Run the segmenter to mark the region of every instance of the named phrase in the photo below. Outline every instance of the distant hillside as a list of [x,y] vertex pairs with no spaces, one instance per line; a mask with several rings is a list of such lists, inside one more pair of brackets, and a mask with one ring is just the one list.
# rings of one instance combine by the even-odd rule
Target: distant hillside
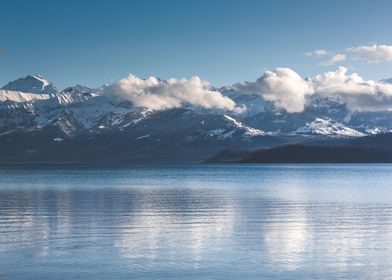
[[384,148],[392,149],[392,133],[380,133],[382,134],[370,135],[365,137],[361,137],[353,140],[349,140],[351,145],[362,146],[366,146]]
[[251,152],[246,153],[242,152],[242,158],[238,158],[241,152],[229,151],[230,150],[223,151],[206,162],[209,163],[392,163],[392,150],[385,148],[354,146],[323,146],[301,145],[288,145],[269,149],[261,149]]

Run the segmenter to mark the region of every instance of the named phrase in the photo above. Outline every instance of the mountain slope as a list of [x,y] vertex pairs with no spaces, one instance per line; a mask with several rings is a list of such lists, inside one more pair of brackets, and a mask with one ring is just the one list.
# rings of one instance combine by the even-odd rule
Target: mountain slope
[[39,76],[29,76],[7,84],[0,92],[0,162],[28,163],[43,162],[70,162],[74,163],[93,162],[134,162],[175,161],[186,162],[203,161],[224,149],[251,150],[278,146],[293,143],[305,143],[335,145],[368,135],[392,130],[392,112],[353,112],[348,109],[345,103],[339,100],[317,95],[310,96],[302,113],[291,113],[275,107],[272,103],[255,94],[245,94],[228,87],[218,89],[223,95],[234,101],[239,108],[247,108],[241,112],[236,112],[214,108],[204,108],[192,105],[186,105],[176,108],[162,108],[154,110],[136,106],[124,96],[104,93],[107,86],[96,89],[78,85],[67,88],[58,93],[53,84]]
[[289,145],[267,149],[262,149],[251,152],[225,150],[208,160],[207,163],[392,163],[392,150],[390,149],[372,147],[352,146],[325,146],[303,145]]
[[340,123],[334,121],[328,118],[316,118],[315,120],[309,123],[306,123],[306,125],[297,129],[295,133],[312,134],[325,135],[334,136],[357,137],[365,136],[365,134],[354,129],[346,126]]
[[17,79],[17,80],[10,82],[1,89],[12,91],[18,91],[27,93],[48,94],[56,93],[57,91],[56,87],[51,83],[43,77],[39,75],[29,75],[25,77]]

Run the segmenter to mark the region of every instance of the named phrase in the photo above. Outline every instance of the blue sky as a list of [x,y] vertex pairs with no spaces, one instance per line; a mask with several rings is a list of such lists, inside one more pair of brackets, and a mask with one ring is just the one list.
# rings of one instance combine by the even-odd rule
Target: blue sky
[[[94,86],[113,82],[131,73],[140,77],[157,76],[162,78],[199,76],[215,85],[227,85],[246,80],[254,80],[266,70],[278,67],[290,67],[303,76],[310,76],[330,70],[342,65],[368,79],[379,79],[392,77],[392,60],[371,61],[357,58],[349,48],[377,44],[392,45],[392,1],[257,1],[246,0],[238,1],[219,0],[179,1],[174,0],[158,1],[88,1],[40,1],[0,0],[0,49],[0,85],[28,74],[42,74],[61,88],[78,83]],[[347,59],[328,65],[319,65],[337,54],[345,54]],[[329,54],[322,57],[306,56],[305,53],[318,49],[326,50]]]

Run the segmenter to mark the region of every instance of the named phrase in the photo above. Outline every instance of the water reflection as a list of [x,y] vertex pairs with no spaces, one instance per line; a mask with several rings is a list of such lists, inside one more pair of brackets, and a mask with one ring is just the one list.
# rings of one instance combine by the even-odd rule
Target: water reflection
[[[0,180],[0,276],[6,279],[30,279],[32,274],[37,279],[73,278],[108,279],[108,275],[116,279],[141,278],[147,279],[178,278],[196,279],[202,277],[233,279],[241,277],[249,279],[272,278],[350,278],[354,279],[387,278],[392,272],[390,267],[392,252],[392,199],[380,198],[378,192],[390,193],[389,184],[377,183],[378,193],[364,186],[372,177],[372,170],[367,167],[360,172],[362,177],[352,175],[358,169],[346,168],[347,176],[339,175],[343,180],[330,187],[331,191],[326,196],[325,183],[335,172],[334,168],[329,169],[311,168],[307,171],[281,168],[264,170],[242,167],[228,170],[194,169],[161,169],[158,176],[147,176],[155,173],[150,170],[89,171],[95,185],[88,184],[89,177],[77,170],[64,170],[49,174],[45,171],[34,171],[32,177],[36,179],[23,185],[18,177],[23,170],[4,175]],[[64,180],[57,180],[57,172],[65,172]],[[392,168],[383,168],[387,179]],[[12,187],[13,178],[18,184],[18,188]],[[348,194],[362,192],[354,197]]]
[[[131,259],[144,258],[153,261],[164,257],[169,261],[176,261],[176,256],[183,255],[195,265],[211,250],[222,250],[224,243],[217,246],[219,241],[228,241],[227,234],[231,231],[234,221],[234,213],[231,209],[235,208],[232,201],[226,201],[218,197],[212,192],[213,197],[209,197],[207,193],[182,190],[171,190],[163,192],[155,192],[139,201],[138,208],[134,213],[130,213],[121,220],[119,227],[119,238],[114,245],[120,250],[123,257]],[[166,250],[161,250],[163,245]]]
[[305,252],[310,249],[307,247],[312,245],[312,239],[307,218],[305,206],[303,205],[283,205],[280,207],[272,210],[268,225],[263,228],[263,244],[269,256],[269,261],[275,265],[284,269],[297,269],[306,258]]

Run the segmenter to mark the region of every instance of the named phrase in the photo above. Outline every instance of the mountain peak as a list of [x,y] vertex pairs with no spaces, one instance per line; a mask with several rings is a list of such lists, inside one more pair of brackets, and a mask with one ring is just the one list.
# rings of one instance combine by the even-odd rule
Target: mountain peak
[[91,88],[90,87],[78,84],[75,85],[70,87],[65,88],[63,91],[66,92],[73,93],[75,92],[80,93],[87,94],[91,93],[95,91],[95,89]]
[[385,79],[381,80],[381,82],[388,83],[392,83],[392,78],[388,78],[390,79]]
[[24,92],[28,93],[47,94],[56,93],[57,91],[56,87],[42,76],[43,75],[36,74],[34,75],[29,75],[23,78],[20,78],[14,81],[10,82],[1,89],[7,90]]

